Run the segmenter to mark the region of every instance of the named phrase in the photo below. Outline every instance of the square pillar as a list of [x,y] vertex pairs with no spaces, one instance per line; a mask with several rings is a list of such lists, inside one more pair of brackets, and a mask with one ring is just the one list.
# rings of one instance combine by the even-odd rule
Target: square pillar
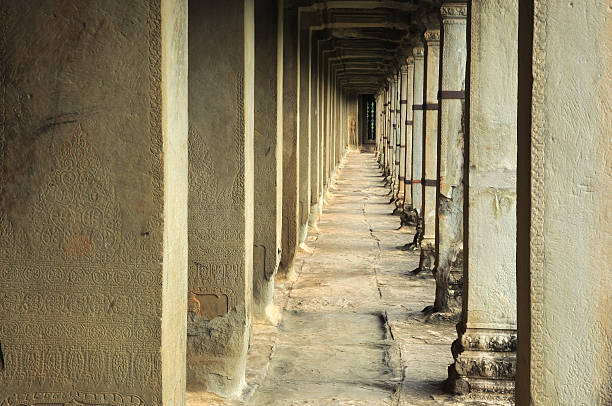
[[414,65],[412,112],[413,116],[412,131],[412,173],[411,177],[412,187],[412,197],[413,207],[416,213],[417,218],[421,218],[423,213],[422,204],[422,187],[421,182],[423,170],[423,110],[420,108],[423,103],[424,67],[424,47],[413,47]]
[[283,187],[282,210],[282,240],[280,272],[284,275],[289,275],[293,273],[293,265],[298,244],[299,220],[299,184],[300,168],[299,163],[300,157],[298,119],[298,27],[298,18],[297,9],[285,6],[284,12],[283,31]]
[[228,397],[239,397],[245,385],[246,358],[252,321],[254,216],[254,70],[255,63],[254,0],[234,0],[227,2],[189,2],[189,103],[189,167],[190,173],[189,196],[189,294],[187,368],[187,389],[192,392],[209,391]]
[[518,160],[518,223],[517,272],[518,294],[518,352],[516,404],[550,405],[612,405],[612,310],[611,243],[612,182],[610,160],[612,153],[610,93],[612,82],[610,74],[610,7],[604,2],[575,2],[568,4],[540,1],[520,2],[519,41]]
[[256,317],[275,323],[278,318],[277,310],[273,307],[274,280],[280,260],[282,221],[282,154],[283,148],[282,117],[282,61],[283,9],[282,0],[265,0],[255,3],[255,78],[254,159],[255,180],[254,203],[253,305],[253,312]]
[[[405,112],[402,116],[401,123],[404,127],[405,135],[405,146],[404,151],[405,155],[404,162],[405,166],[404,181],[404,192],[403,213],[407,214],[413,211],[412,188],[412,155],[413,143],[412,137],[413,115],[412,105],[413,97],[414,63],[414,57],[408,57],[405,72],[401,72],[405,75],[405,92],[404,99],[406,102]],[[402,219],[402,225],[407,225],[406,221]]]
[[464,238],[464,278],[462,319],[457,328],[459,336],[451,348],[456,362],[449,367],[449,382],[452,390],[459,393],[474,391],[497,392],[513,392],[516,364],[516,199],[517,117],[518,0],[476,0],[468,4],[468,16],[471,20],[468,60],[469,81],[466,94],[469,116],[466,140],[465,171],[466,183],[464,214],[465,233]]
[[65,3],[34,0],[26,2],[2,1],[2,34],[0,52],[2,56],[0,152],[0,405],[77,404],[184,405],[187,292],[187,125],[187,1],[175,0],[125,2],[116,0]]
[[422,218],[423,222],[419,271],[432,271],[435,263],[436,241],[436,193],[438,181],[437,145],[438,135],[438,100],[440,44],[440,31],[435,29],[425,31],[425,70],[423,96],[423,104],[420,106],[423,112],[423,169],[421,183],[423,189],[422,200],[423,213]]
[[466,31],[467,3],[446,3],[441,7],[442,21],[442,56],[440,61],[441,77],[439,97],[439,173],[439,186],[437,198],[437,255],[434,273],[436,280],[436,293],[434,305],[434,312],[459,312],[462,286],[463,230],[463,172],[464,140],[464,107],[467,48],[466,43]]

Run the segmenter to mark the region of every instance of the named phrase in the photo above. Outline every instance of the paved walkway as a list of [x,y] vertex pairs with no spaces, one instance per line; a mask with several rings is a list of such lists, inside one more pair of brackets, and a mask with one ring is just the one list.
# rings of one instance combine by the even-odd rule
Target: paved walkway
[[276,301],[284,313],[279,328],[255,324],[253,344],[249,356],[248,389],[242,401],[232,402],[209,398],[188,396],[188,404],[251,405],[314,405],[318,406],[337,405],[453,405],[484,404],[464,399],[455,399],[443,393],[442,383],[446,377],[447,366],[452,362],[450,347],[456,336],[454,322],[426,323],[420,310],[433,303],[435,283],[430,275],[413,276],[408,273],[418,265],[418,252],[401,251],[399,247],[412,240],[412,230],[397,230],[399,218],[391,215],[392,208],[373,154],[350,152],[338,175],[319,223],[319,233],[310,236],[308,242],[309,250],[300,253],[296,261],[297,277],[292,281],[278,281]]

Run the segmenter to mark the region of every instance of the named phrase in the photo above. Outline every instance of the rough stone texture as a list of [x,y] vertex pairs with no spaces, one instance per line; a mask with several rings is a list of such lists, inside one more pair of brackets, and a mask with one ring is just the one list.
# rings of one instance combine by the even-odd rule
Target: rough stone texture
[[190,173],[189,196],[189,294],[187,368],[187,388],[191,391],[211,391],[230,397],[239,396],[245,384],[245,365],[252,315],[254,175],[254,6],[252,0],[236,0],[231,2],[217,3],[191,2],[189,8],[190,91],[189,96],[189,161]]
[[187,13],[185,1],[119,1],[61,2],[1,0],[0,5],[1,26],[0,45],[0,163],[0,405],[69,404],[183,404],[187,265],[187,48]]
[[531,167],[525,156],[521,164],[532,181],[527,190],[519,187],[519,200],[531,204],[519,211],[519,221],[531,222],[530,243],[519,247],[518,256],[527,260],[525,268],[519,268],[519,301],[526,304],[519,307],[519,358],[517,382],[517,401],[535,404],[612,405],[612,320],[610,315],[612,283],[610,267],[612,240],[610,219],[612,196],[610,171],[612,115],[609,95],[612,85],[610,65],[612,54],[609,44],[611,10],[606,2],[574,2],[557,5],[542,1],[533,1],[534,9],[524,25],[533,24],[533,61],[527,59],[525,69],[533,73],[533,84],[526,83],[528,93],[519,95],[519,111],[527,111],[519,119],[531,120],[531,129],[518,134],[527,149],[520,149],[519,153],[531,154]]
[[422,164],[423,168],[421,184],[423,189],[422,200],[423,212],[422,216],[423,224],[423,233],[421,239],[421,251],[418,271],[432,271],[435,265],[436,249],[436,194],[438,175],[438,153],[437,149],[438,139],[438,103],[440,44],[440,30],[426,30],[425,35],[426,46],[425,51],[425,64],[423,110],[423,147]]
[[461,262],[463,247],[463,199],[464,101],[460,96],[448,92],[460,92],[465,90],[466,60],[467,56],[466,31],[467,3],[446,3],[442,6],[443,34],[442,42],[441,73],[440,91],[443,96],[439,101],[440,106],[439,133],[439,177],[437,209],[437,255],[434,273],[436,280],[436,293],[433,311],[439,312],[459,312],[461,305],[460,301],[462,286],[461,277],[463,272]]
[[280,260],[282,220],[282,47],[282,6],[278,7],[278,0],[264,0],[256,3],[255,14],[255,82],[254,166],[255,170],[253,282],[253,314],[274,322],[275,312],[273,307],[274,279]]
[[449,368],[450,387],[457,392],[476,391],[508,392],[513,390],[515,370],[516,314],[516,196],[517,123],[518,0],[479,0],[470,2],[471,28],[468,62],[470,77],[467,99],[469,117],[466,144],[468,153],[466,157],[467,179],[466,203],[464,212],[465,232],[464,292],[462,321],[458,327],[459,339],[452,345],[456,363]]
[[282,237],[281,262],[279,270],[284,276],[293,273],[293,266],[298,240],[298,210],[299,198],[298,189],[300,149],[299,151],[297,99],[298,95],[297,44],[297,10],[284,7],[283,32],[283,173],[282,224]]

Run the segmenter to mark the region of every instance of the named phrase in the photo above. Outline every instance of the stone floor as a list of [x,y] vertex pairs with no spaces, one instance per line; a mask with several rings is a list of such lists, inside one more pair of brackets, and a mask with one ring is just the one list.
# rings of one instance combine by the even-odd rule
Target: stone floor
[[284,315],[278,327],[261,324],[254,325],[247,375],[248,387],[241,401],[228,401],[209,394],[188,393],[187,405],[355,405],[470,405],[509,404],[502,400],[459,398],[446,395],[442,389],[447,367],[452,361],[450,346],[456,335],[453,321],[426,321],[420,310],[433,302],[435,283],[431,275],[412,276],[408,273],[418,265],[418,252],[402,251],[399,247],[412,240],[413,230],[397,230],[399,219],[391,214],[393,208],[373,155],[354,151],[348,154],[337,177],[320,220],[318,233],[311,233],[306,247],[297,257],[294,278],[277,282],[276,301]]

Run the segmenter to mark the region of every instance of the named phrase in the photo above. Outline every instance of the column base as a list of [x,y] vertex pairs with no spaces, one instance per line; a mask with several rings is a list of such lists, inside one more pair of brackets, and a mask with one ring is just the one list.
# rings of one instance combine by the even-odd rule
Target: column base
[[421,242],[421,250],[420,254],[419,267],[412,271],[413,274],[417,274],[423,272],[431,272],[435,265],[435,238],[423,238]]
[[513,395],[515,386],[516,364],[516,349],[517,335],[514,329],[505,330],[487,329],[468,329],[461,333],[463,323],[458,323],[459,338],[453,342],[451,349],[455,362],[449,366],[448,373],[447,387],[451,392],[462,395],[474,392],[481,392]]
[[402,226],[416,226],[418,222],[418,215],[415,209],[412,208],[412,206],[405,206],[400,214],[401,227]]

